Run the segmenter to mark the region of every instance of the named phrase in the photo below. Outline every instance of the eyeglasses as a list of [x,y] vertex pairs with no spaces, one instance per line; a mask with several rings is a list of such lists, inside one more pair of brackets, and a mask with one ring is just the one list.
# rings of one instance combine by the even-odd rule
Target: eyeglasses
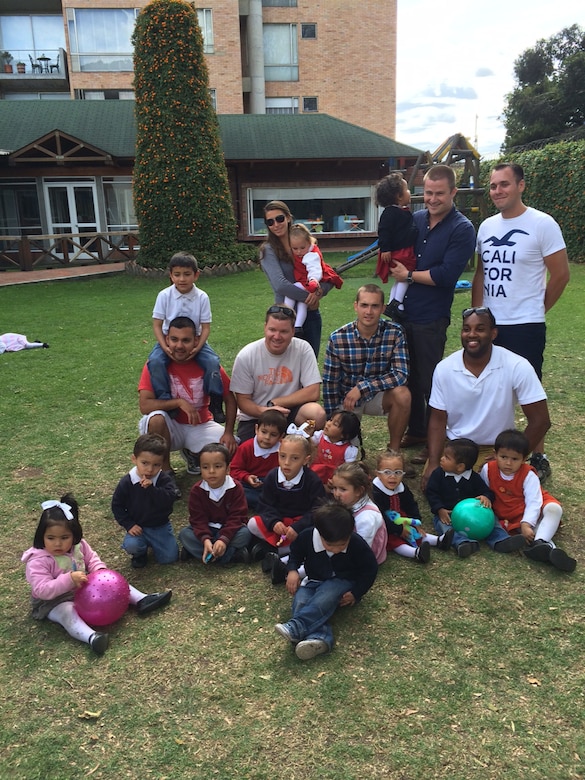
[[284,214],[280,214],[274,218],[270,218],[265,220],[265,224],[269,227],[273,226],[276,221],[277,224],[281,224],[285,221],[286,217]]
[[404,476],[406,472],[403,470],[397,470],[386,469],[382,470],[376,470],[376,473],[389,477],[391,476],[400,477]]
[[294,320],[296,316],[294,311],[290,307],[281,305],[272,305],[267,311],[267,315],[282,314],[289,318]]
[[462,314],[462,318],[465,319],[473,314],[480,315],[487,315],[493,317],[491,310],[487,307],[471,307],[469,308],[463,309]]

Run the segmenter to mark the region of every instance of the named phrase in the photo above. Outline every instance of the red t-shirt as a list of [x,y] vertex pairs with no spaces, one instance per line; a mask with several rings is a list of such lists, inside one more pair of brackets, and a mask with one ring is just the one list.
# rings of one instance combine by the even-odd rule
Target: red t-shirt
[[[204,392],[203,383],[204,370],[193,360],[183,363],[170,362],[167,369],[169,377],[171,396],[175,398],[184,398],[198,409],[200,419],[200,423],[205,423],[213,419],[209,409],[209,396]],[[153,392],[150,375],[147,364],[144,365],[137,389]],[[230,380],[224,369],[220,367],[220,372],[223,384],[224,398],[230,390]],[[188,419],[185,411],[179,410],[175,420],[181,424],[188,424]]]

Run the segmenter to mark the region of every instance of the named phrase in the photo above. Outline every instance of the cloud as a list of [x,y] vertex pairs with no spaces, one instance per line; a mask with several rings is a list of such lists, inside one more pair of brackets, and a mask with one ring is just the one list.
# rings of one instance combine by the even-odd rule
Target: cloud
[[408,111],[433,108],[441,109],[445,107],[445,103],[441,102],[411,101],[405,101],[397,104],[397,114]]
[[494,71],[489,68],[485,67],[480,67],[475,71],[475,76],[478,78],[482,78],[491,76],[495,76]]
[[421,94],[428,97],[451,98],[467,100],[477,100],[477,93],[472,87],[456,86],[451,86],[443,82],[437,87],[428,86]]

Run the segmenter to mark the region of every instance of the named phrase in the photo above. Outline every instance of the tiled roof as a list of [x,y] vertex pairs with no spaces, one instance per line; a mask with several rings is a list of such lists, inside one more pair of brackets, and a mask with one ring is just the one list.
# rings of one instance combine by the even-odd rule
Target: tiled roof
[[[418,157],[419,150],[357,126],[323,114],[301,114],[297,115],[218,115],[225,159],[229,161],[259,160],[356,159],[402,157]],[[0,150],[5,153],[17,150],[56,130],[61,131],[98,148],[118,158],[134,157],[136,130],[133,101],[5,101],[0,101]]]

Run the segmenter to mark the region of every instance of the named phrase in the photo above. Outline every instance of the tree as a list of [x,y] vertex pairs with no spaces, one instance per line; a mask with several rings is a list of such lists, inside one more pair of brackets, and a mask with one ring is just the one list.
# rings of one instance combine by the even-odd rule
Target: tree
[[503,148],[507,149],[533,141],[558,135],[572,128],[581,127],[585,122],[585,30],[574,24],[548,39],[540,39],[534,47],[528,49],[515,61],[514,72],[517,85],[513,91],[507,95],[503,113],[506,135]]
[[182,0],[153,0],[139,15],[133,35],[137,134],[134,174],[134,200],[140,231],[141,248],[139,262],[143,265],[165,267],[173,251],[186,250],[195,253],[225,253],[235,246],[235,224],[217,117],[211,103],[208,85],[208,73],[203,52],[203,40],[193,5]]

